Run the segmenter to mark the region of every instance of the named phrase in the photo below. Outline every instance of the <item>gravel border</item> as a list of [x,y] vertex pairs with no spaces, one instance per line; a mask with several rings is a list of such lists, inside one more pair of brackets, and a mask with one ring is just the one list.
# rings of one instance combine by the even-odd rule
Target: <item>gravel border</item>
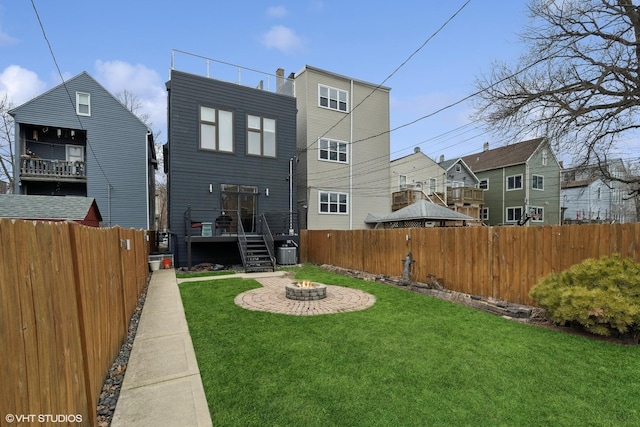
[[98,401],[96,409],[97,416],[95,424],[99,427],[110,427],[122,385],[133,345],[150,282],[151,274],[149,274],[144,288],[138,300],[136,308],[129,322],[127,336],[121,347],[118,355],[111,366],[105,378]]

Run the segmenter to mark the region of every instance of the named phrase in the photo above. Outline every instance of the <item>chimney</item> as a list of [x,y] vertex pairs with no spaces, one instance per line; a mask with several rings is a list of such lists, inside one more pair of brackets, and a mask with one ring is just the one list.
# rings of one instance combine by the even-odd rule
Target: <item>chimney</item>
[[439,160],[438,164],[439,163],[440,163],[444,162],[445,158],[443,154],[441,154]]
[[276,92],[280,92],[284,84],[284,69],[279,67],[276,71]]
[[416,146],[414,149],[414,153],[419,153],[421,150],[419,146]]
[[558,162],[561,169],[562,169],[564,168],[563,163],[563,161],[561,160]]
[[483,151],[485,152],[489,150],[489,142],[485,142],[483,145]]

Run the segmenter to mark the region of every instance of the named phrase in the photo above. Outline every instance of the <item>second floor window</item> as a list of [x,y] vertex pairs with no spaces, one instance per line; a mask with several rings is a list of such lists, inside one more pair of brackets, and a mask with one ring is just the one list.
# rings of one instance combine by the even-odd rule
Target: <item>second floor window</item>
[[435,178],[429,178],[429,194],[433,194],[436,193],[437,189],[437,179]]
[[405,175],[399,175],[399,189],[402,190],[406,189],[407,185],[407,176]]
[[259,116],[247,115],[247,129],[248,133],[247,138],[247,154],[252,155],[268,157],[276,157],[276,123],[275,119],[260,117]]
[[479,184],[479,188],[481,189],[488,190],[489,188],[489,179],[487,178],[483,178],[485,179],[480,180]]
[[76,92],[76,111],[77,115],[86,116],[91,116],[90,95],[89,93]]
[[200,149],[225,152],[233,152],[233,112],[200,106]]
[[507,190],[511,190],[522,189],[522,175],[514,175],[512,176],[508,176],[507,179]]
[[344,142],[326,139],[320,139],[319,144],[319,159],[322,160],[344,163],[348,163],[347,150],[347,143]]
[[544,188],[544,177],[539,175],[533,175],[532,178],[532,188],[534,189],[543,190]]
[[348,112],[348,92],[343,90],[322,85],[319,85],[319,106],[343,112]]

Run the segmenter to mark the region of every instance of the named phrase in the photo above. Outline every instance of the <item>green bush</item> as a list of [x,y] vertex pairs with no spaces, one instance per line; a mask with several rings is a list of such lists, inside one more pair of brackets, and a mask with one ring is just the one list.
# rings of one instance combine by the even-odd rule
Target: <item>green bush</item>
[[629,334],[636,337],[640,331],[640,265],[629,259],[621,259],[617,254],[609,258],[588,259],[558,274],[552,274],[540,280],[536,286],[532,288],[529,295],[544,309],[551,320],[561,325],[577,323],[589,332],[600,335],[609,336],[613,331],[622,335]]

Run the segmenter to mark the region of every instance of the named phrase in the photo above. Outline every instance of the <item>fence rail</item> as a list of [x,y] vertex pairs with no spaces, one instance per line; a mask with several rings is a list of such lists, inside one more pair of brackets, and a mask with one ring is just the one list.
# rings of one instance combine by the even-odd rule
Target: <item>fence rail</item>
[[51,223],[0,219],[0,299],[2,306],[0,313],[0,379],[0,406],[3,418],[8,414],[70,414],[83,416],[81,425],[96,425],[96,406],[105,376],[127,334],[128,322],[136,307],[138,298],[146,284],[148,247],[144,231],[128,230],[118,228],[98,229],[65,222]]
[[619,254],[640,262],[640,223],[628,224],[608,224],[518,227],[476,227],[339,231],[335,230],[301,230],[301,260],[307,263],[327,264],[389,276],[402,276],[404,260],[408,252],[412,252],[411,280],[425,282],[430,275],[438,278],[447,289],[516,303],[534,304],[528,295],[531,288],[545,275],[562,271],[585,259]]

